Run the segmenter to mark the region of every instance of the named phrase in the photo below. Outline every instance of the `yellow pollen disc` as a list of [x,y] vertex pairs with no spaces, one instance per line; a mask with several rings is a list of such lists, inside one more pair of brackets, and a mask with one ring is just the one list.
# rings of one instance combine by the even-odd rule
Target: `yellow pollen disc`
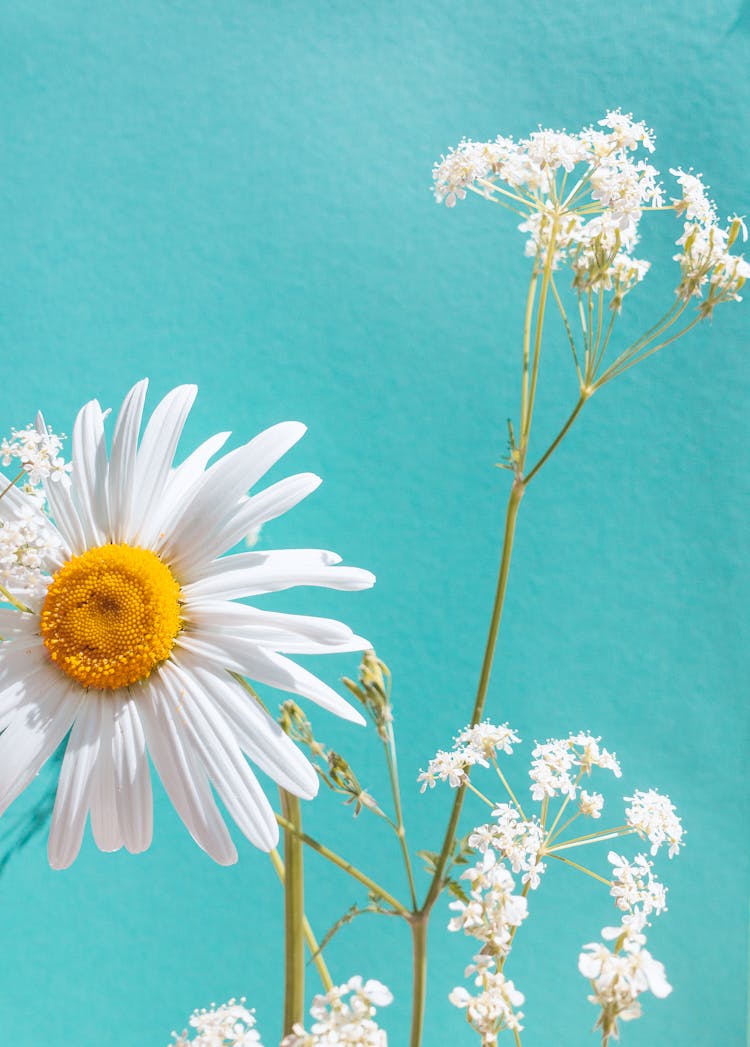
[[108,689],[120,688],[144,679],[169,655],[181,626],[179,600],[180,588],[167,566],[151,551],[122,544],[110,544],[88,550],[65,563],[55,575],[49,587],[41,613],[40,630],[51,659],[69,676],[85,687]]

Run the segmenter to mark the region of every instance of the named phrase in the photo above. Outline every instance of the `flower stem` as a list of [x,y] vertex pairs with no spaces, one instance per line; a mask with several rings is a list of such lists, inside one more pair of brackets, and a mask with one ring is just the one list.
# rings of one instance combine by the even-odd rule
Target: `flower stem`
[[409,910],[386,890],[348,861],[312,837],[302,831],[300,827],[284,816],[276,814],[276,821],[284,831],[296,836],[300,841],[340,868],[366,887],[393,908],[395,912],[402,916],[406,917],[410,916]]
[[546,852],[552,857],[572,867],[581,872],[610,887],[612,886],[612,882],[589,869],[558,854],[551,852]]
[[282,810],[291,827],[284,830],[284,848],[285,950],[283,1036],[292,1033],[295,1024],[302,1024],[304,1017],[304,989],[305,971],[304,948],[304,900],[303,849],[299,834],[301,830],[301,816],[299,799],[284,790],[280,790]]
[[404,822],[400,790],[395,737],[392,724],[389,722],[387,729],[387,738],[383,740],[396,817],[394,828],[398,837],[404,862],[408,883],[412,908],[417,909],[416,889],[410,855],[406,840],[406,831]]
[[[494,604],[476,697],[470,723],[479,723],[484,709],[507,586],[517,515],[524,490],[524,482],[516,480],[511,490],[507,507],[503,547]],[[440,893],[444,873],[454,845],[455,835],[461,812],[466,789],[463,784],[456,789],[453,805],[442,848],[435,869],[428,893],[420,912],[428,914]]]
[[591,394],[590,390],[582,391],[580,397],[574,408],[561,430],[545,452],[538,461],[525,478],[524,483],[528,484],[553,453],[568,432],[582,408]]
[[0,499],[4,497],[8,492],[13,487],[17,484],[20,479],[24,476],[25,470],[22,468],[16,476],[11,480],[7,484],[0,492]]
[[[308,919],[304,917],[304,935],[311,958],[319,974],[323,987],[326,992],[333,988],[334,984],[321,950]],[[273,849],[268,855],[282,885],[285,883],[285,866],[277,850]]]
[[412,1021],[410,1039],[410,1047],[420,1047],[423,1030],[426,996],[427,962],[427,942],[428,914],[416,913],[410,921],[412,935],[413,957]]

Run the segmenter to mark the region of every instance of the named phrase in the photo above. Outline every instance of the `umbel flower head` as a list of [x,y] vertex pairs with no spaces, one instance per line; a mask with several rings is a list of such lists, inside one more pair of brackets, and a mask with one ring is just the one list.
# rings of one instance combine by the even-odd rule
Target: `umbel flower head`
[[[213,436],[175,467],[177,443],[197,391],[192,385],[175,388],[157,405],[139,440],[147,380],[130,390],[118,415],[108,454],[101,407],[93,400],[79,412],[73,431],[71,484],[43,480],[57,541],[47,543],[37,583],[9,594],[26,610],[0,608],[0,814],[22,792],[70,731],[61,769],[49,840],[49,861],[56,869],[68,866],[78,855],[88,813],[95,842],[103,850],[145,851],[152,839],[152,798],[148,753],[171,800],[196,842],[222,865],[236,862],[237,852],[214,799],[212,785],[246,838],[263,850],[274,848],[279,835],[273,811],[246,757],[283,788],[306,799],[316,794],[319,780],[308,760],[236,678],[240,675],[307,698],[345,719],[362,723],[362,716],[338,694],[286,655],[357,651],[371,646],[339,621],[263,610],[239,601],[301,585],[353,590],[371,587],[375,577],[365,570],[340,566],[337,555],[313,548],[224,554],[248,533],[292,508],[320,484],[319,477],[306,473],[288,477],[259,492],[246,494],[306,431],[297,421],[276,425],[209,465],[230,434]],[[6,523],[26,519],[30,498],[12,486],[0,501],[0,516]]]

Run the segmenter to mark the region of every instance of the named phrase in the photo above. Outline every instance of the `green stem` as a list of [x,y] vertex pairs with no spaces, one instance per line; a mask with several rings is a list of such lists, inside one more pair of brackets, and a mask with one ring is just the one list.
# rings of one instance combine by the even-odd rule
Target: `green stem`
[[406,840],[406,832],[404,823],[400,789],[395,738],[392,724],[389,722],[387,730],[387,740],[384,739],[384,745],[387,765],[396,816],[396,823],[394,827],[401,847],[409,888],[412,908],[416,910],[418,906],[411,859]]
[[0,499],[4,497],[12,487],[14,487],[20,479],[24,476],[25,470],[22,468],[16,476],[12,480],[8,482],[5,488],[0,491]]
[[427,940],[428,918],[427,914],[418,913],[413,916],[410,922],[412,935],[413,967],[412,1010],[412,1023],[409,1043],[411,1047],[421,1047],[425,1011],[426,993],[427,965]]
[[551,852],[546,852],[549,856],[570,866],[581,872],[610,887],[612,886],[612,882],[589,869],[558,854]]
[[13,605],[18,611],[30,613],[30,608],[25,605],[14,597],[5,586],[0,584],[0,592],[7,602]]
[[[511,490],[507,508],[501,560],[494,603],[476,697],[470,723],[480,723],[485,704],[505,597],[510,566],[517,515],[524,490],[524,481],[515,480]],[[440,892],[445,869],[453,850],[455,837],[465,795],[466,789],[463,785],[457,788],[446,833],[427,896],[420,912],[429,913]]]
[[304,948],[304,900],[303,849],[299,835],[301,831],[301,814],[299,799],[284,790],[280,790],[282,809],[291,828],[284,830],[284,850],[285,950],[283,1036],[292,1033],[295,1024],[302,1024],[304,1017],[304,989],[305,971]]
[[524,483],[528,484],[553,453],[567,433],[584,405],[591,394],[589,390],[581,392],[579,399],[569,417],[556,437],[548,448],[525,478]]
[[296,836],[300,841],[343,870],[387,903],[400,915],[406,917],[410,916],[409,910],[387,891],[347,860],[343,858],[321,843],[304,832],[291,821],[276,813],[276,821],[284,831]]
[[[323,988],[327,992],[335,987],[322,952],[308,919],[304,917],[304,935],[311,958],[319,974]],[[284,886],[285,880],[285,866],[277,850],[273,849],[268,855],[280,881]]]
[[541,350],[541,345],[547,297],[552,274],[552,266],[557,230],[557,219],[553,218],[552,229],[547,249],[539,300],[537,310],[531,379],[524,422],[521,434],[521,448],[524,458],[528,443],[533,413]]

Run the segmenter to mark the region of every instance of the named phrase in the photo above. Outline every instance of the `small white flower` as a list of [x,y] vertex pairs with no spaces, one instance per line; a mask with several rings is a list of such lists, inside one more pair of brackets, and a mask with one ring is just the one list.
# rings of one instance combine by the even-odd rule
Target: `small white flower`
[[618,1022],[635,1019],[641,1015],[640,995],[648,990],[658,998],[665,998],[671,991],[663,966],[644,947],[646,937],[626,925],[616,928],[605,928],[601,934],[606,940],[615,940],[614,952],[601,943],[590,943],[585,946],[578,963],[580,973],[591,982],[593,991],[589,1000],[602,1009],[596,1026],[601,1028],[604,1042],[618,1035]]
[[23,430],[12,430],[10,439],[4,439],[0,444],[0,457],[3,467],[9,467],[13,459],[17,459],[23,472],[27,473],[30,483],[34,486],[38,486],[47,480],[58,482],[67,487],[70,483],[71,463],[64,460],[61,454],[63,438],[50,430],[40,431],[31,425]]
[[653,872],[653,863],[643,854],[638,854],[631,862],[613,851],[609,851],[608,860],[612,865],[612,883],[611,893],[618,908],[626,913],[642,917],[641,927],[645,925],[648,915],[659,915],[666,910],[666,887],[658,881]]
[[579,797],[579,809],[584,816],[590,817],[597,819],[601,817],[604,801],[603,795],[599,793],[590,793],[585,790],[581,790]]
[[482,1044],[491,1047],[496,1045],[498,1036],[503,1030],[522,1031],[523,1013],[518,1009],[524,1002],[524,995],[516,989],[513,982],[506,978],[502,972],[494,970],[488,965],[477,966],[477,976],[474,983],[480,991],[472,995],[465,987],[455,987],[448,996],[450,1001],[454,1006],[467,1010],[467,1019],[472,1028],[480,1035]]
[[176,1042],[172,1047],[262,1047],[260,1036],[255,1027],[255,1013],[244,1006],[246,1000],[243,998],[238,1002],[233,999],[217,1008],[213,1003],[210,1009],[196,1010],[188,1022],[196,1032],[195,1036],[189,1040],[187,1030],[180,1036],[173,1032]]
[[468,902],[457,900],[451,902],[449,908],[457,914],[449,921],[448,930],[461,931],[482,941],[496,955],[505,955],[509,950],[513,931],[527,916],[527,898],[514,894],[515,883],[510,873],[491,851],[487,851],[478,863],[464,872],[461,879],[469,880],[471,887]]
[[308,1032],[301,1026],[295,1026],[294,1032],[284,1038],[280,1047],[332,1047],[339,1045],[350,1047],[387,1047],[387,1036],[374,1020],[377,1008],[389,1005],[394,998],[386,986],[374,979],[364,982],[360,976],[355,976],[342,985],[336,986],[327,993],[315,996],[309,1013],[315,1019]]
[[662,795],[652,789],[647,791],[636,790],[633,796],[624,798],[632,805],[626,811],[626,823],[643,838],[647,838],[651,843],[651,856],[655,855],[663,844],[669,844],[669,858],[678,853],[682,844],[683,828],[675,808],[667,796]]

